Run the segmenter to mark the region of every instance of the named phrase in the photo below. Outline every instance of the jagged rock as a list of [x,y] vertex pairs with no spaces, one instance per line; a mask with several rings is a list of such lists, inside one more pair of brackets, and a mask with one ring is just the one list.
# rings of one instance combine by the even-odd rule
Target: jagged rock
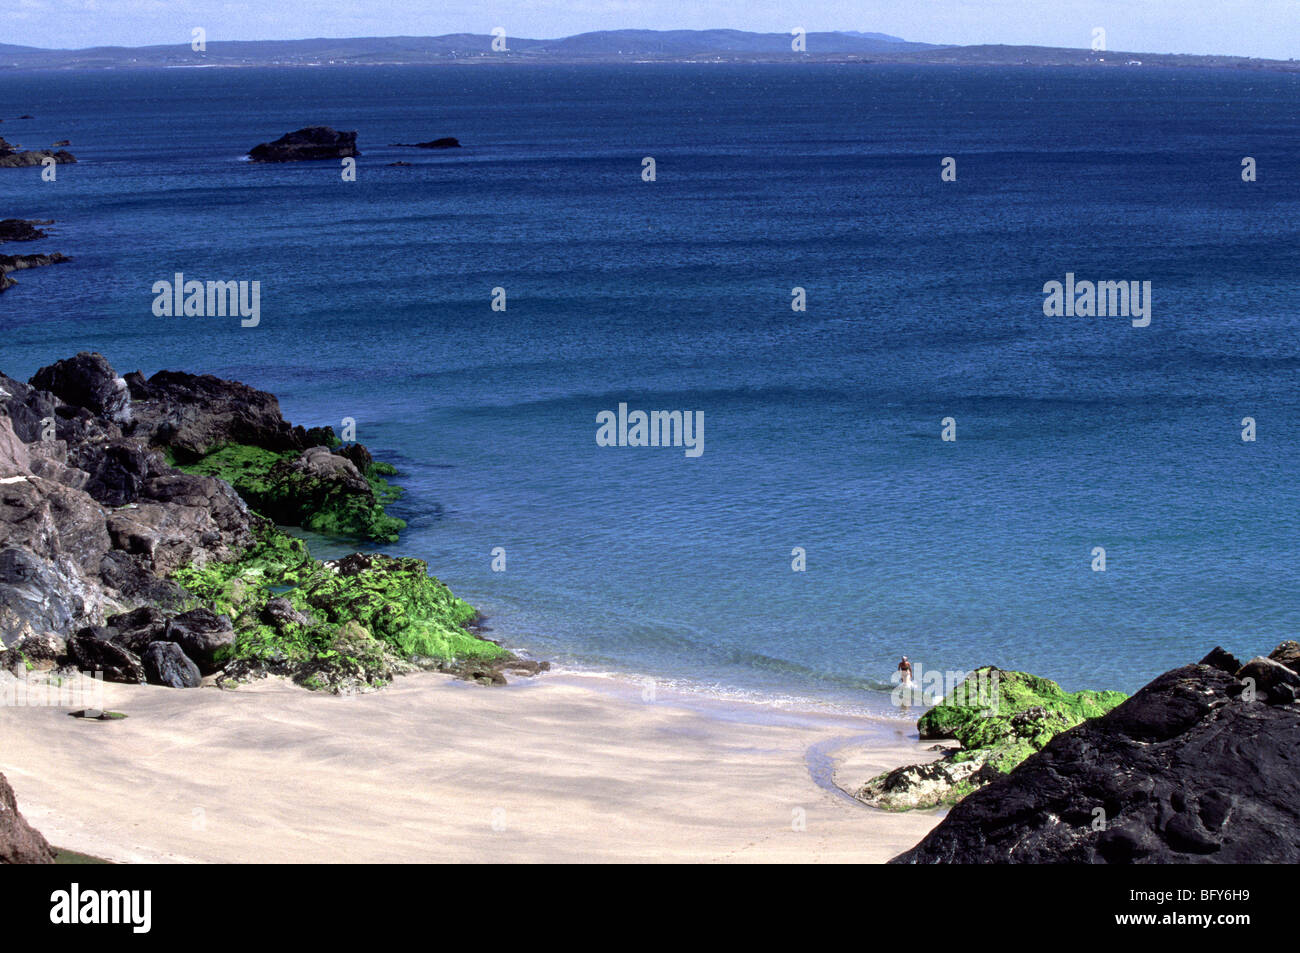
[[155,446],[171,448],[179,460],[192,460],[230,444],[247,444],[274,451],[301,451],[304,432],[297,432],[284,420],[277,399],[272,395],[237,382],[227,381],[211,376],[161,370],[146,381],[138,372],[126,376],[138,424],[135,433]]
[[343,132],[324,126],[311,126],[289,133],[270,143],[259,144],[247,153],[253,162],[278,162],[345,158],[359,155],[356,145],[357,132]]
[[38,226],[54,224],[52,220],[29,220],[11,219],[0,220],[0,243],[14,241],[23,242],[37,240],[48,237],[48,233]]
[[129,423],[131,419],[130,395],[125,380],[117,375],[106,359],[99,353],[82,351],[73,357],[42,368],[28,381],[32,387],[52,393],[67,403],[87,409],[94,415],[107,418],[117,423]]
[[56,853],[42,835],[33,829],[19,812],[14,793],[6,778],[0,773],[0,864],[53,864]]
[[1300,674],[1272,658],[1256,657],[1239,669],[1235,676],[1240,680],[1252,679],[1257,691],[1266,694],[1270,701],[1281,704],[1288,704],[1295,700],[1297,692],[1300,687]]
[[202,681],[199,668],[185,653],[179,644],[171,642],[153,642],[145,650],[142,656],[142,662],[147,680],[151,684],[175,688],[191,688],[198,687]]
[[[1300,771],[1296,770],[1296,751],[1300,749],[1300,708],[1251,698],[1235,676],[1213,665],[1187,665],[1161,675],[1112,711],[1060,734],[1014,770],[964,798],[919,845],[891,861],[895,863],[1188,863],[1300,863]],[[1245,667],[1266,677],[1281,676],[1270,666],[1251,667],[1258,658]]]
[[232,648],[235,642],[235,634],[231,620],[227,616],[217,615],[204,607],[180,614],[168,620],[164,636],[165,640],[179,644],[186,656],[193,660],[202,674],[212,674],[218,670],[222,654]]
[[1269,658],[1282,664],[1300,675],[1300,642],[1293,640],[1286,640],[1270,653]]
[[68,640],[68,654],[75,665],[87,672],[102,671],[105,681],[136,684],[145,682],[145,671],[138,656],[112,641],[118,633],[115,629],[99,626],[89,626],[81,629]]
[[151,644],[165,640],[167,627],[168,616],[160,609],[153,605],[140,607],[128,613],[109,616],[106,620],[106,626],[116,631],[113,641],[124,648],[142,657]]
[[8,277],[11,272],[63,263],[72,260],[66,256],[58,252],[22,255],[0,255],[0,292],[16,285],[16,281]]
[[68,657],[67,641],[54,633],[43,633],[41,634],[30,634],[13,642],[11,648],[35,670],[48,670],[54,668]]
[[366,447],[359,443],[354,443],[341,447],[332,452],[350,461],[361,474],[365,474],[374,463],[374,459]]
[[1217,668],[1230,674],[1234,674],[1241,668],[1242,664],[1236,657],[1229,653],[1221,647],[1217,646],[1197,664],[1206,665]]

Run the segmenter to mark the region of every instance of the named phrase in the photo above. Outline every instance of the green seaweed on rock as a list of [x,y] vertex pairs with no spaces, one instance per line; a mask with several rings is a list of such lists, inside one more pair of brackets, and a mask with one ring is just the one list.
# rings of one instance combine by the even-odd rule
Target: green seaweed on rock
[[398,500],[404,491],[383,478],[397,474],[393,466],[372,461],[361,473],[365,484],[355,483],[355,474],[349,479],[331,479],[310,469],[294,465],[301,455],[293,451],[277,452],[246,444],[229,444],[188,463],[171,462],[179,469],[192,474],[218,477],[229,483],[253,510],[281,524],[297,526],[325,535],[363,538],[383,542],[395,543],[406,522],[388,515],[385,508]]
[[427,573],[427,563],[415,558],[360,553],[327,563],[312,558],[304,543],[263,520],[256,527],[256,541],[234,562],[183,566],[171,575],[201,605],[232,619],[236,642],[221,661],[233,672],[247,674],[260,670],[283,670],[308,688],[378,687],[414,663],[484,662],[509,657],[507,650],[472,633],[467,627],[477,616],[476,610]]

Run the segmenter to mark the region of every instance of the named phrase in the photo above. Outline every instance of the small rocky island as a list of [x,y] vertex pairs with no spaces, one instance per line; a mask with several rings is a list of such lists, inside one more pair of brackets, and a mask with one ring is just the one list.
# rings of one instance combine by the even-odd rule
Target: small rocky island
[[53,159],[56,164],[71,164],[77,161],[73,154],[63,149],[57,148],[45,150],[22,150],[20,146],[12,145],[0,137],[0,168],[9,168],[28,167],[42,165],[46,159]]
[[[1269,655],[1244,663],[1218,647],[1199,662],[1168,671],[1107,712],[1056,734],[1006,774],[992,775],[981,787],[963,798],[927,837],[890,863],[1300,863],[1300,772],[1295,768],[1300,741],[1300,644],[1286,640]],[[966,729],[964,721],[952,727],[955,736]],[[942,716],[927,723],[933,728],[947,719]],[[1043,724],[1043,715],[1026,720]]]
[[431,149],[446,149],[461,148],[461,144],[458,139],[451,137],[443,137],[425,142],[417,143],[392,143],[393,147]]
[[[0,254],[0,293],[18,283],[8,276],[11,272],[65,262],[71,260],[59,252],[17,255]],[[39,220],[5,219],[0,221],[0,244],[8,242],[27,242],[40,240],[48,237],[48,233],[41,227],[53,224],[52,220]]]
[[343,538],[393,543],[405,524],[384,509],[401,493],[384,479],[396,473],[358,444],[343,445],[330,427],[307,429],[285,422],[275,396],[236,382],[175,371],[119,376],[102,355],[84,352],[39,370],[27,383],[0,376],[0,678],[22,677],[33,671],[100,671],[106,680],[190,688],[207,679],[224,688],[267,674],[283,675],[308,688],[343,694],[375,690],[405,672],[435,669],[487,684],[505,682],[504,672],[532,674],[546,665],[524,660],[480,635],[478,612],[429,574],[423,560],[368,551],[325,563],[312,557],[303,541],[280,528],[292,525]]
[[360,155],[356,145],[357,131],[338,131],[326,126],[311,126],[288,133],[273,142],[258,144],[247,155],[252,162],[268,163],[348,158]]

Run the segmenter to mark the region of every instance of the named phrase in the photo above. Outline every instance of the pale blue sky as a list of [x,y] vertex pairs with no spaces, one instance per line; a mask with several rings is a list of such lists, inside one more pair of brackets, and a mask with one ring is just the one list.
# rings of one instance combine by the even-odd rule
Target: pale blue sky
[[602,28],[693,29],[720,27],[766,32],[786,32],[798,25],[810,31],[843,29],[889,33],[911,40],[941,43],[998,43],[1088,47],[1093,27],[1106,28],[1109,49],[1160,52],[1217,53],[1300,59],[1300,0],[869,0],[827,0],[818,4],[769,0],[431,0],[0,0],[0,42],[47,47],[75,47],[188,42],[191,27],[202,26],[210,39],[278,39],[322,36],[431,35],[460,32],[485,33],[500,25],[511,35],[548,39]]

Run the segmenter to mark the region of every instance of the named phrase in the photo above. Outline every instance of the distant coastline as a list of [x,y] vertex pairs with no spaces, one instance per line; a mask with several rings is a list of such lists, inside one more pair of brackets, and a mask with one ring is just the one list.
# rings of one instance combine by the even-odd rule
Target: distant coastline
[[1300,72],[1300,61],[1213,54],[1171,54],[1016,45],[941,45],[913,42],[883,34],[846,32],[756,33],[731,30],[673,31],[619,30],[591,32],[552,40],[468,34],[421,37],[326,38],[298,40],[207,41],[138,47],[99,47],[71,50],[0,44],[0,70],[123,69],[221,67],[318,67],[424,65],[502,65],[543,64],[566,65],[632,63],[755,64],[816,63],[960,66],[1067,66],[1101,68],[1207,68]]

